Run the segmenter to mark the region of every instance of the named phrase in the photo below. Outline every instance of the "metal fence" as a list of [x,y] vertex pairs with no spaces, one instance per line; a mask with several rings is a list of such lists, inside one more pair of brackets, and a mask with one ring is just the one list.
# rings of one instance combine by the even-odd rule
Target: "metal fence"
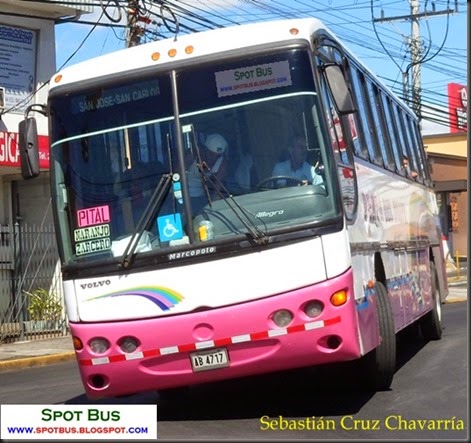
[[68,335],[68,324],[64,308],[64,301],[59,259],[53,225],[43,226],[29,225],[25,223],[18,222],[13,225],[8,225],[0,227],[0,343],[38,339]]

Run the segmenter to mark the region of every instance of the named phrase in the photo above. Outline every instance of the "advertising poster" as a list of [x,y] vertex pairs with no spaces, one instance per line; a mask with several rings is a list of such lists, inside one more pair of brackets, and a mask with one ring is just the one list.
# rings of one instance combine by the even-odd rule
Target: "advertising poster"
[[0,25],[0,89],[2,89],[3,101],[4,108],[13,113],[22,114],[30,103],[31,95],[34,89],[36,82],[35,64],[36,54],[36,46],[37,36],[36,31],[22,28]]

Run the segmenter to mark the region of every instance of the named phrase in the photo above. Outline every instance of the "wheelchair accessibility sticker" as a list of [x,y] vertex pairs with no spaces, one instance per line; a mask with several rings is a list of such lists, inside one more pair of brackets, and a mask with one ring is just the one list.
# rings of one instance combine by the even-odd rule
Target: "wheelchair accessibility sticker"
[[180,214],[176,213],[177,214],[170,214],[158,217],[157,220],[157,224],[160,240],[162,242],[181,239],[183,236],[183,231],[181,218]]

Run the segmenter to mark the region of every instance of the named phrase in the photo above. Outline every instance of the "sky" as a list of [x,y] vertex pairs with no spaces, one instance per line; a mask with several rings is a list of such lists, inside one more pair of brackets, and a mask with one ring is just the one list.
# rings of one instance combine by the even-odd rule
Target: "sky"
[[[421,46],[425,60],[420,66],[422,101],[428,109],[438,109],[438,121],[446,120],[448,82],[467,85],[467,2],[463,0],[452,1],[446,0],[284,0],[172,0],[172,12],[179,16],[179,6],[193,13],[195,18],[189,21],[188,15],[180,20],[180,33],[204,31],[208,20],[212,26],[222,26],[274,19],[313,16],[324,22],[389,88],[398,93],[403,94],[403,72],[410,69],[410,38],[412,34],[412,22],[406,18],[411,12],[410,2],[414,2],[421,19],[417,20]],[[95,22],[110,24],[108,17],[118,19],[118,10],[112,4],[125,4],[125,0],[108,1],[108,8],[103,12],[98,5],[92,14],[85,14],[79,19],[92,24],[65,23],[56,25],[56,64],[58,68],[124,48],[126,38],[125,29],[91,25]],[[140,23],[146,30],[140,43],[171,36],[158,15],[159,9],[154,7],[148,10],[142,9],[142,16],[150,18],[151,24]],[[448,132],[448,128],[433,122],[423,120],[423,133]],[[125,10],[121,8],[121,20],[118,25],[126,23]],[[150,0],[140,0],[142,7],[151,4]],[[99,4],[99,0],[89,2]],[[165,16],[170,17],[168,10]]]

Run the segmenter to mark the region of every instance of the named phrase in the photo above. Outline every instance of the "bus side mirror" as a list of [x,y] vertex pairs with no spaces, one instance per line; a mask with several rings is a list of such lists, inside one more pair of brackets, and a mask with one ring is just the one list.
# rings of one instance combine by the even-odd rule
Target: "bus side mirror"
[[351,92],[348,87],[342,68],[336,64],[327,64],[323,66],[326,80],[337,109],[338,114],[341,115],[350,114],[356,112]]
[[39,163],[39,147],[36,118],[30,117],[21,121],[18,126],[21,174],[24,179],[30,179],[38,176],[40,172]]

